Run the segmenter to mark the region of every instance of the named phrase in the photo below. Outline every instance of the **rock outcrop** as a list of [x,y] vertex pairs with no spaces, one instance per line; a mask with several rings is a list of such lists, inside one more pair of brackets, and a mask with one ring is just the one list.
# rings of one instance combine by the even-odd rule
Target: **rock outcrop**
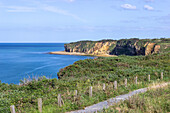
[[87,54],[98,55],[105,54],[109,54],[111,48],[116,45],[116,41],[101,41],[97,42],[89,41],[81,41],[79,42],[78,42],[67,44],[64,45],[66,53],[67,52],[79,52],[83,53],[82,52]]
[[82,41],[66,44],[64,45],[66,53],[67,52],[77,52],[89,54],[94,55],[108,54],[113,55],[148,55],[162,52],[170,50],[169,49],[170,45],[170,41],[169,37],[168,39],[138,39],[134,38],[136,39],[128,39],[116,40],[110,40],[92,41]]

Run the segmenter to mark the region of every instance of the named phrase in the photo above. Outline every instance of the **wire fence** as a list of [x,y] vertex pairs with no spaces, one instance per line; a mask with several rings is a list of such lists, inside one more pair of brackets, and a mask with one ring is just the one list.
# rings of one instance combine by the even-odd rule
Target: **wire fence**
[[[144,82],[151,82],[151,76],[149,75],[142,77],[141,78],[137,76],[132,78],[133,77],[129,78],[126,78],[122,81],[116,81],[107,83],[103,83],[99,82],[98,83],[94,85],[95,84],[85,87],[84,89],[80,89],[79,86],[79,84],[77,84],[77,89],[72,90],[68,91],[70,90],[67,90],[67,97],[69,95],[71,96],[69,97],[73,102],[77,101],[80,95],[78,94],[82,94],[82,93],[87,96],[89,96],[89,98],[93,98],[95,96],[94,93],[97,92],[104,92],[108,91],[110,92],[114,91],[119,90],[120,87],[128,88],[129,87],[132,85],[138,85]],[[58,107],[62,107],[64,104],[64,100],[68,99],[68,97],[67,98],[65,97],[66,95],[58,94],[57,98],[58,102],[57,100]],[[43,112],[43,98],[38,98],[37,101],[38,111],[41,113]],[[11,104],[10,109],[11,113],[16,113],[16,109],[15,105],[12,105]],[[160,76],[159,79],[163,80],[164,76],[163,77],[163,73],[162,71]],[[3,108],[3,111],[9,109],[8,107],[4,107],[6,108]],[[63,99],[64,98],[66,99]]]

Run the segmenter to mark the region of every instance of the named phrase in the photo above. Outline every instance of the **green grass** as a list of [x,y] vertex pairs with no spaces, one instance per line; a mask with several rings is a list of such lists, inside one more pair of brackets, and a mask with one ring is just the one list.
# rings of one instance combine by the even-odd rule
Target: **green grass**
[[[78,61],[71,65],[60,70],[59,74],[60,80],[55,79],[51,79],[41,78],[38,80],[33,80],[25,84],[21,85],[10,84],[0,83],[0,112],[6,113],[10,112],[9,105],[16,105],[16,111],[19,112],[33,113],[36,112],[38,113],[37,101],[38,97],[43,99],[43,113],[50,112],[54,113],[57,112],[63,112],[80,109],[118,95],[127,93],[136,89],[142,88],[147,86],[154,81],[161,82],[159,78],[160,78],[161,72],[164,72],[164,81],[169,81],[170,77],[169,78],[170,72],[170,61],[169,59],[170,53],[163,53],[165,54],[160,54],[148,56],[125,56],[106,58],[89,59],[83,60]],[[58,94],[61,94],[65,104],[61,107],[58,107],[57,98]],[[93,86],[93,97],[91,98],[88,97],[89,86]],[[116,90],[113,89],[113,83],[116,79],[118,82],[118,89]],[[138,76],[139,85],[134,84],[134,76]],[[126,89],[124,86],[124,80],[126,77],[128,80],[128,86]],[[78,97],[74,100],[74,90],[78,90]],[[102,85],[104,82],[106,85],[106,91],[102,91]],[[151,76],[151,82],[148,82],[147,77],[149,73]]]
[[116,79],[116,80],[121,78],[123,79],[128,77],[137,76],[142,76],[150,74],[154,76],[153,77],[152,79],[158,78],[161,72],[163,72],[167,75],[170,75],[170,69],[169,62],[170,64],[169,56],[170,58],[170,53],[165,53],[163,54],[154,55],[148,56],[132,56],[134,57],[128,56],[123,56],[107,58],[88,59],[84,60],[80,60],[76,62],[72,65],[66,67],[60,70],[60,71],[58,74],[59,77],[63,79],[68,79],[68,77],[78,78],[85,79],[89,78],[90,79],[100,80],[102,79],[105,81],[112,81]]
[[153,89],[147,91],[147,92],[137,95],[136,95],[132,97],[128,100],[126,100],[122,102],[120,102],[109,108],[102,111],[104,113],[117,113],[121,112],[130,113],[169,113],[170,111],[170,85],[167,86],[163,88]]

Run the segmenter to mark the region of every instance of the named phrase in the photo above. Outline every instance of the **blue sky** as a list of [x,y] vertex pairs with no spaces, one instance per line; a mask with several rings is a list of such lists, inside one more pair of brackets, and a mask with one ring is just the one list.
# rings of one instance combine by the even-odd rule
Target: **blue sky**
[[69,42],[81,40],[91,40],[110,39],[133,38],[153,38],[170,37],[170,0],[0,0],[0,42]]

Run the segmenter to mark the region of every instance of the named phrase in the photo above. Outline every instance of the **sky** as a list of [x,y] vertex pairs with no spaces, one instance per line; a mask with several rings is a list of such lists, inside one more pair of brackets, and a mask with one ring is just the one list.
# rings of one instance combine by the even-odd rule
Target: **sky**
[[111,39],[134,38],[164,38],[162,37],[170,38],[170,0],[0,0],[0,43],[7,42],[13,43],[18,42],[70,42],[82,40],[92,40]]

